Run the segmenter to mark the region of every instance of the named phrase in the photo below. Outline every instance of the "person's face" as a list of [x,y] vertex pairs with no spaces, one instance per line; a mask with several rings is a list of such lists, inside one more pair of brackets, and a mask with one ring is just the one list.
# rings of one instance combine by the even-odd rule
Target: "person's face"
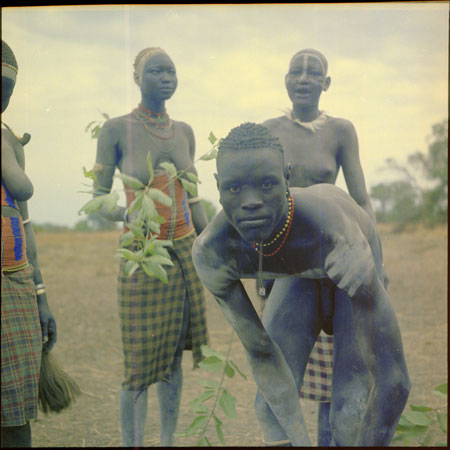
[[169,99],[175,91],[177,86],[177,79],[175,67],[171,59],[165,54],[157,54],[149,59],[144,67],[141,83],[141,90],[143,95],[150,96],[153,100],[162,101]]
[[15,84],[15,81],[10,78],[2,76],[2,113],[6,110],[13,92]]
[[280,221],[284,220],[284,212],[286,208],[286,192],[288,185],[288,171],[283,166],[283,161],[279,151],[271,149],[262,149],[224,153],[218,163],[218,172],[215,176],[220,195],[220,202],[230,222],[245,240],[259,242],[267,240],[279,226]]
[[327,77],[323,67],[319,59],[312,55],[304,54],[300,54],[292,60],[285,78],[285,82],[288,94],[293,104],[301,106],[314,106],[318,105],[320,96],[323,90],[327,90],[331,81],[330,77]]

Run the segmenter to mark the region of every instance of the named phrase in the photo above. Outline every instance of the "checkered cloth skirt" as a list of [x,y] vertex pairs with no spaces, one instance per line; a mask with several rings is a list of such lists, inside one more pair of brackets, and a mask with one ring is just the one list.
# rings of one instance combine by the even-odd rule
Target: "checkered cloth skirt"
[[22,270],[6,273],[2,276],[1,289],[1,427],[20,426],[33,419],[37,419],[38,391],[42,344],[41,331],[33,278],[33,269],[30,265]]
[[326,335],[322,330],[313,348],[309,357],[303,381],[300,397],[321,402],[331,402],[332,377],[333,359],[333,336]]
[[182,329],[185,298],[189,300],[189,327],[185,348],[193,351],[194,368],[202,358],[200,346],[208,342],[205,307],[204,290],[193,265],[191,251],[196,234],[192,233],[187,237],[173,241],[173,248],[168,247],[174,266],[164,266],[168,276],[168,283],[166,284],[155,278],[147,276],[140,268],[130,277],[123,273],[125,261],[121,259],[118,280],[118,289],[119,311],[124,359],[124,376],[123,389],[128,390],[139,391],[156,382],[170,380],[172,365]]

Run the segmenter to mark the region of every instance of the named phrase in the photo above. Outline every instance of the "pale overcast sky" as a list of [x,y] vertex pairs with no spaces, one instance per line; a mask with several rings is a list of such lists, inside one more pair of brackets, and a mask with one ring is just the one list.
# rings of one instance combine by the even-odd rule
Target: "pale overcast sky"
[[[189,123],[195,132],[198,157],[209,149],[208,135],[211,130],[219,137],[225,137],[230,129],[246,121],[260,122],[281,115],[280,109],[291,106],[283,83],[290,59],[295,52],[306,47],[316,48],[327,56],[332,84],[322,96],[320,108],[335,116],[352,120],[358,133],[361,159],[368,188],[381,181],[383,174],[377,170],[389,156],[402,161],[416,150],[426,151],[431,126],[447,117],[448,105],[448,41],[449,2],[399,3],[248,5],[192,5],[13,7],[2,8],[2,38],[13,48],[19,64],[17,85],[9,107],[2,119],[18,133],[30,132],[32,139],[26,147],[27,171],[35,187],[35,193],[30,202],[30,213],[34,222],[70,225],[81,219],[77,211],[91,197],[78,191],[85,189],[82,167],[92,168],[95,160],[96,144],[84,130],[89,121],[100,119],[100,111],[115,116],[130,112],[139,103],[140,93],[132,78],[134,57],[145,47],[158,46],[166,50],[176,65],[179,82],[177,90],[166,106],[170,117]],[[215,165],[214,161],[197,163],[201,181],[199,194],[219,206],[214,177]],[[341,176],[338,185],[346,188]],[[122,186],[116,181],[114,186],[119,190]]]

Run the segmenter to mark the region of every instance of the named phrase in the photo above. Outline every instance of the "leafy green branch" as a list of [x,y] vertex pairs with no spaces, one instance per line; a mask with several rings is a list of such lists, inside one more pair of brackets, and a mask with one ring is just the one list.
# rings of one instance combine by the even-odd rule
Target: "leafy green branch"
[[219,382],[207,379],[201,381],[204,391],[196,398],[189,403],[190,408],[196,415],[190,425],[183,432],[176,435],[180,437],[185,437],[193,435],[197,435],[196,446],[212,446],[207,434],[209,427],[213,420],[217,437],[222,445],[226,446],[223,430],[223,422],[218,416],[219,407],[230,420],[236,418],[236,398],[224,387],[225,377],[232,379],[237,373],[247,381],[246,377],[235,363],[230,358],[231,349],[234,333],[232,329],[226,355],[212,349],[204,344],[201,349],[204,358],[199,364],[200,368],[208,371],[221,372],[221,377]]
[[[124,270],[125,274],[131,276],[139,267],[149,276],[154,276],[167,284],[167,273],[163,266],[173,266],[167,247],[173,246],[171,241],[158,239],[160,232],[160,226],[165,223],[165,219],[158,214],[155,204],[157,202],[169,207],[172,205],[172,199],[161,190],[173,183],[178,179],[186,191],[194,196],[198,195],[196,183],[200,183],[199,177],[190,171],[197,161],[206,161],[214,159],[217,154],[217,148],[220,142],[211,131],[208,139],[212,145],[211,149],[192,163],[192,165],[183,170],[178,171],[173,163],[167,162],[160,163],[159,166],[166,171],[169,177],[167,185],[160,189],[151,187],[154,177],[154,171],[151,154],[147,155],[147,166],[149,174],[149,179],[146,185],[137,178],[121,173],[114,176],[120,178],[124,184],[135,191],[135,198],[126,210],[125,217],[131,217],[135,220],[126,223],[128,231],[121,236],[120,247],[117,251],[117,256],[126,260]],[[102,210],[111,214],[117,207],[119,196],[118,192],[109,190],[97,185],[97,178],[94,169],[88,171],[84,166],[83,169],[84,176],[94,182],[95,190],[89,192],[98,194],[81,207],[79,213],[91,214]],[[103,123],[99,121],[91,121],[84,131],[90,131],[92,139],[97,139]],[[110,119],[108,114],[102,113],[104,120]]]
[[[434,408],[426,406],[409,405],[411,410],[401,415],[397,428],[396,433],[392,441],[393,444],[398,445],[410,446],[416,444],[427,447],[432,446],[447,446],[447,424],[448,414],[440,411],[447,406],[447,383],[436,386],[432,393],[446,400],[446,404],[441,408]],[[436,432],[444,434],[443,438],[446,442],[431,442],[436,439]]]

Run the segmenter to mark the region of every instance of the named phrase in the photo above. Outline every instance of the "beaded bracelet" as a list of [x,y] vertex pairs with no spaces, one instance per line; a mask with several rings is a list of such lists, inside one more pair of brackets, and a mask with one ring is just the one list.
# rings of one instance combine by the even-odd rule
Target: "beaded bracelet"
[[41,288],[43,289],[39,289],[35,291],[36,295],[38,296],[45,293],[46,292],[45,288]]

